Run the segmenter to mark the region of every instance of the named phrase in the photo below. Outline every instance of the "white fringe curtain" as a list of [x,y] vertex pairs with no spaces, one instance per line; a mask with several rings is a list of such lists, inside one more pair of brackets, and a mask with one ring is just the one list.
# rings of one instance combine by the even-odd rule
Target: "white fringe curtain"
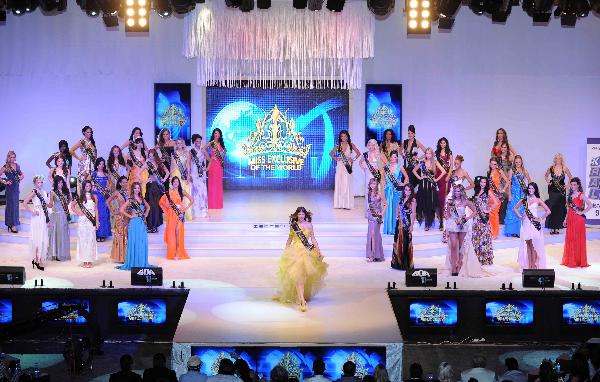
[[189,58],[197,58],[197,81],[199,85],[206,86],[218,85],[228,87],[250,86],[268,88],[282,82],[292,88],[334,88],[357,89],[362,86],[362,59],[374,56],[374,20],[364,1],[356,2],[347,2],[342,12],[298,10],[293,8],[291,2],[274,2],[269,10],[255,10],[246,13],[226,7],[221,3],[207,3],[200,5],[185,17],[183,54]]

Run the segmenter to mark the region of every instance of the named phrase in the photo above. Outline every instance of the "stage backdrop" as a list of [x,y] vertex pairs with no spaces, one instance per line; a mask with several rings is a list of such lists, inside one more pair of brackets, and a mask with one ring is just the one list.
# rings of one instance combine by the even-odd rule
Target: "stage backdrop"
[[367,84],[365,91],[365,144],[371,139],[375,139],[380,143],[383,139],[385,130],[391,129],[395,132],[397,141],[401,141],[402,121],[402,85],[398,84]]
[[224,185],[225,189],[272,189],[287,190],[310,189],[332,189],[334,182],[334,164],[329,155],[335,144],[340,130],[348,129],[349,113],[349,90],[311,89],[261,89],[208,87],[206,93],[206,109],[207,141],[215,128],[221,129],[227,151],[225,164]]
[[587,138],[587,145],[586,183],[586,194],[592,203],[593,207],[587,214],[587,224],[600,225],[600,138]]
[[154,90],[155,112],[155,137],[157,137],[161,129],[166,128],[170,130],[172,139],[176,139],[180,137],[185,139],[186,145],[190,145],[191,141],[191,87],[190,83],[154,83]]

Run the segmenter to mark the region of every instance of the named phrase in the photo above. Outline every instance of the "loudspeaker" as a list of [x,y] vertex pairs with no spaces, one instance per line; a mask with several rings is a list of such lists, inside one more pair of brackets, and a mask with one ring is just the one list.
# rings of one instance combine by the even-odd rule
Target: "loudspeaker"
[[131,270],[131,285],[136,286],[163,286],[163,269],[160,267],[147,268],[137,267],[133,267]]
[[24,267],[16,266],[0,266],[0,284],[19,285],[23,285],[25,282],[26,276]]
[[522,281],[523,287],[528,288],[553,288],[555,279],[555,273],[554,269],[523,269],[522,276]]
[[405,281],[407,287],[437,287],[437,268],[416,268],[411,270],[407,270],[405,274]]

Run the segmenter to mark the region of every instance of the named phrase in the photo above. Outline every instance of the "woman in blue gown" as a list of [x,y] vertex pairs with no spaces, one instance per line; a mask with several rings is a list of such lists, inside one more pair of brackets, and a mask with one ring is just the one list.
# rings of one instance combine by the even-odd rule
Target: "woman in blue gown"
[[126,255],[124,264],[116,267],[116,269],[125,270],[129,270],[134,267],[154,267],[148,263],[148,243],[147,230],[145,222],[149,211],[149,206],[141,194],[141,184],[138,182],[134,182],[131,187],[130,196],[127,202],[122,205],[120,209],[120,213],[129,218]]
[[4,175],[6,177],[2,182],[6,187],[5,196],[6,196],[5,219],[5,223],[10,233],[18,233],[17,227],[20,225],[19,214],[19,183],[24,177],[19,165],[16,162],[16,155],[14,151],[8,151],[5,165],[0,168],[0,175]]
[[392,150],[389,155],[390,161],[382,170],[382,179],[384,179],[384,192],[387,203],[386,211],[384,215],[383,233],[389,235],[394,235],[395,231],[396,219],[395,211],[402,198],[402,188],[408,181],[408,175],[403,165],[398,162],[398,153],[396,150]]
[[[508,237],[519,237],[521,226],[521,219],[515,214],[514,207],[526,196],[526,187],[531,181],[529,174],[524,167],[522,156],[518,155],[514,158],[512,167],[507,174],[510,181],[510,193],[504,222],[505,224],[504,231],[504,235]],[[522,205],[518,210],[522,216],[524,209]]]
[[96,241],[100,242],[104,242],[106,238],[110,237],[112,233],[111,228],[110,215],[110,211],[106,201],[110,196],[109,178],[106,169],[106,164],[104,158],[100,157],[96,159],[94,166],[94,171],[91,175],[94,188],[94,193],[97,199],[98,218],[99,226],[96,232]]

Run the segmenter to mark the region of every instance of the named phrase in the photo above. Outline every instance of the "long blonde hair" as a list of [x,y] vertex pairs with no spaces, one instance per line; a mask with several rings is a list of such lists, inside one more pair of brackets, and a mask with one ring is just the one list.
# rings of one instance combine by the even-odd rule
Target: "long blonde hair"
[[[563,153],[556,153],[553,158],[554,160],[554,158],[558,158],[558,160],[561,166],[564,167],[564,158],[562,154]],[[553,164],[554,166],[554,163]]]
[[15,157],[16,155],[15,151],[11,150],[9,151],[8,152],[6,156],[6,164],[10,163],[9,162],[9,158],[14,155]]

